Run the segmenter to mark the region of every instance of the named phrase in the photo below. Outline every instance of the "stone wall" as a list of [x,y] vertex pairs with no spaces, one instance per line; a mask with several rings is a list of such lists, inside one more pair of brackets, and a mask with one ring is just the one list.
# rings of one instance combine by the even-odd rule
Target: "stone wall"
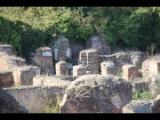
[[99,53],[97,49],[88,49],[86,50],[82,50],[79,55],[79,64],[83,64],[86,65],[87,71],[91,71],[91,73],[96,74],[98,74],[100,69],[99,58]]
[[142,71],[141,69],[143,76],[150,77],[154,76],[160,73],[160,61],[154,60],[145,60],[142,64]]
[[110,76],[106,76],[91,74],[93,75],[84,75],[80,77],[74,81],[67,87],[64,95],[62,100],[60,104],[60,112],[63,113],[122,113],[122,107],[130,102],[132,98],[132,87],[130,83],[125,80],[121,78]]
[[72,52],[69,42],[67,38],[63,36],[61,36],[53,43],[52,43],[51,47],[52,47],[54,55],[54,60],[59,61],[63,59],[64,61],[67,57],[68,58],[72,59]]
[[82,51],[85,47],[81,45],[72,44],[74,45],[71,46],[72,54],[72,59],[75,60],[79,59],[79,55],[80,51]]
[[6,53],[10,55],[13,54],[12,47],[13,46],[9,45],[5,44],[7,45],[0,45],[0,51],[6,52]]
[[32,85],[32,80],[35,75],[40,75],[41,73],[41,69],[39,67],[32,65],[27,65],[25,64],[25,60],[23,58],[17,57],[16,56],[12,54],[12,55],[7,54],[9,53],[4,52],[0,52],[0,64],[1,62],[0,68],[1,84],[3,80],[3,86],[5,86],[5,87],[9,85],[10,88],[13,84],[20,85]]
[[5,73],[0,73],[0,87],[10,87],[14,85],[14,82],[12,72],[3,72]]
[[134,51],[136,52],[130,52],[131,62],[131,64],[136,65],[134,66],[139,67],[143,64],[142,63],[145,59],[145,54],[144,53],[139,51]]
[[152,109],[151,111],[150,107],[152,103],[152,101],[150,100],[137,100],[139,101],[132,100],[131,102],[123,107],[123,113],[152,113]]
[[[65,89],[65,88],[54,86],[50,86],[48,87],[24,87],[12,88],[4,89],[0,90],[0,96],[3,101],[9,105],[14,105],[14,108],[21,112],[25,111],[24,110],[29,113],[46,113],[46,105],[49,103],[45,102],[49,99],[51,99],[55,102],[56,102],[56,98],[58,94],[60,98],[61,97],[62,97],[64,93]],[[17,111],[11,110],[8,108],[9,109],[8,111],[4,109],[0,111],[3,113],[13,113]],[[13,102],[17,104],[12,104]],[[21,109],[19,109],[20,107],[18,106],[21,106]],[[12,99],[10,98],[11,96],[12,98]]]
[[101,63],[101,74],[104,75],[113,75],[117,74],[115,73],[116,69],[115,64],[112,62],[107,61],[109,62],[107,62],[105,61]]
[[137,51],[133,52],[121,52],[110,55],[99,55],[99,60],[101,64],[103,61],[110,61],[114,63],[116,67],[116,71],[119,72],[117,71],[121,72],[122,70],[122,66],[126,64],[131,64],[137,66],[135,67],[140,67],[142,63],[144,60],[144,56],[143,52]]
[[93,36],[89,38],[87,42],[87,49],[92,48],[98,49],[100,55],[110,55],[111,53],[111,48],[102,37],[98,36]]
[[42,73],[49,73],[47,74],[52,75],[54,72],[53,66],[54,68],[53,64],[55,64],[53,62],[52,49],[48,47],[41,47],[37,49],[36,50],[36,55],[33,60],[34,63],[42,68]]
[[69,72],[68,74],[68,64],[64,61],[60,61],[56,63],[56,75],[59,76],[68,76]]
[[133,92],[135,90],[139,92],[148,91],[149,91],[149,86],[151,83],[151,81],[149,79],[145,81],[138,81],[138,80],[132,83],[133,88]]
[[8,62],[6,61],[7,60],[2,57],[0,57],[0,87],[11,87],[14,83],[12,73],[12,71],[10,70]]
[[138,70],[136,66],[129,64],[125,64],[127,65],[123,65],[122,68],[123,74],[123,78],[130,81],[132,84],[136,79],[137,81],[138,75]]
[[75,65],[73,68],[73,76],[79,76],[87,74],[86,73],[86,66],[82,64],[78,65]]
[[28,86],[33,84],[33,77],[37,75],[40,75],[41,69],[39,67],[33,66],[35,67],[32,66],[28,67],[30,66],[26,67],[20,67],[22,68],[16,71],[13,71],[13,76],[15,85],[21,86],[22,85]]

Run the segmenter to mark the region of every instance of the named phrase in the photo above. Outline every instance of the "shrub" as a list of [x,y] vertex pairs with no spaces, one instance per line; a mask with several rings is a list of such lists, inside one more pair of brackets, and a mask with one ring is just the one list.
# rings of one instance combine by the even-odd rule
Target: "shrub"
[[149,91],[138,92],[136,89],[134,92],[133,90],[133,100],[149,100],[153,99],[153,98]]

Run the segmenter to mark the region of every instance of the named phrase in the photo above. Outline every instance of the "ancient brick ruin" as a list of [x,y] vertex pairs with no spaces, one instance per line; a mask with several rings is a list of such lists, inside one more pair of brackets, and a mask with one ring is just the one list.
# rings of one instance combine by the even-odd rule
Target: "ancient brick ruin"
[[103,38],[100,36],[93,36],[89,38],[87,42],[87,48],[90,49],[88,48],[93,48],[98,49],[100,55],[110,55],[111,53],[111,47],[107,44],[105,42],[104,38]]
[[34,63],[42,68],[42,73],[45,73],[46,75],[46,73],[50,75],[52,75],[54,72],[53,60],[52,49],[48,47],[39,47],[41,48],[37,48],[36,51],[36,55],[33,60]]
[[127,65],[123,65],[122,68],[123,74],[123,78],[125,78],[125,79],[130,81],[131,83],[135,82],[133,81],[138,78],[138,70],[136,66],[129,64],[125,64]]
[[134,51],[136,52],[120,52],[110,55],[99,55],[99,60],[101,64],[103,61],[107,61],[112,62],[114,63],[116,68],[116,72],[122,72],[122,66],[127,64],[131,64],[136,66],[137,67],[141,66],[141,65],[145,58],[144,53],[139,51]]
[[70,47],[69,42],[67,38],[63,36],[60,36],[56,41],[55,43],[51,45],[54,52],[54,58],[56,61],[60,61],[63,57],[63,61],[64,60],[68,58],[72,59],[72,53],[71,55],[72,52]]
[[105,61],[101,63],[101,74],[104,75],[115,75],[116,69],[115,64],[112,62],[111,62],[107,61],[109,62]]
[[142,68],[143,76],[151,77],[160,73],[160,61],[154,60],[145,60],[142,64]]
[[78,78],[74,81],[67,87],[62,101],[60,105],[60,112],[63,113],[121,113],[122,111],[122,107],[126,104],[130,102],[132,98],[132,87],[130,83],[121,78],[109,76],[95,75],[85,75]]
[[[33,65],[27,65],[25,64],[25,60],[12,54],[9,54],[3,51],[0,51],[0,61],[2,64],[0,66],[1,73],[0,74],[1,79],[0,80],[0,86],[3,87],[10,87],[14,85],[19,85],[17,86],[26,85],[32,85],[33,81],[33,77],[36,75],[40,75],[41,71],[42,70],[38,67]],[[6,51],[10,51],[10,48],[12,47],[8,47],[9,50],[6,49]],[[12,53],[11,51],[10,53]]]
[[75,65],[73,68],[73,76],[79,76],[87,74],[86,73],[86,66],[82,64],[78,64],[80,65]]
[[80,64],[82,64],[86,65],[86,67],[87,71],[91,71],[91,73],[96,74],[100,73],[99,72],[100,67],[99,62],[99,53],[97,49],[86,49],[88,50],[84,50],[80,52],[79,56],[79,60]]
[[68,71],[68,64],[64,61],[60,61],[56,63],[56,75],[59,76],[67,76],[69,74]]
[[[0,62],[2,63],[0,66],[0,87],[4,88],[0,92],[0,113],[20,113],[27,112],[31,113],[34,112],[41,113],[45,112],[46,99],[50,98],[55,100],[57,95],[60,95],[61,99],[60,108],[60,113],[125,113],[129,112],[136,113],[155,113],[159,112],[159,97],[157,97],[160,93],[160,76],[158,76],[160,72],[160,64],[159,60],[145,60],[145,56],[143,52],[137,51],[119,52],[112,55],[110,46],[106,44],[103,38],[99,36],[94,36],[90,37],[87,43],[87,46],[81,46],[80,44],[76,50],[76,46],[70,46],[68,39],[62,36],[49,47],[41,47],[36,49],[34,60],[33,58],[34,65],[27,65],[25,60],[19,57],[14,56],[12,50],[12,46],[8,45],[0,45]],[[151,101],[140,101],[136,102],[132,100],[133,91],[135,90],[140,92],[149,91],[155,99]],[[72,63],[67,63],[67,58],[72,59],[77,59],[78,61],[77,65],[72,66]],[[146,76],[146,81],[138,81],[141,71],[141,77]],[[13,97],[11,101],[15,101],[10,104],[7,100],[8,95]],[[116,77],[119,72],[123,75],[120,77]],[[56,64],[52,61],[56,60]],[[142,69],[140,69],[141,63],[142,65]],[[17,87],[13,88],[14,84]],[[3,99],[4,95],[7,97]],[[152,107],[152,109],[148,109]]]

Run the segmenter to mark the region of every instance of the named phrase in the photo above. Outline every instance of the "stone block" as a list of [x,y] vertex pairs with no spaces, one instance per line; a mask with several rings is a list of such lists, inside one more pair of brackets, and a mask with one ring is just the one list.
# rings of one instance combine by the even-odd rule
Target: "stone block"
[[68,71],[68,64],[64,61],[58,61],[60,62],[56,63],[56,75],[58,76],[62,76],[60,75],[64,76],[67,76],[69,74]]
[[138,68],[136,66],[129,64],[125,65],[123,65],[122,68],[123,74],[123,78],[125,78],[125,79],[130,81],[131,82],[135,81],[138,77]]
[[107,62],[105,61],[101,63],[101,74],[104,75],[115,75],[116,68],[114,63],[112,62]]
[[73,76],[79,76],[87,74],[86,73],[86,67],[84,65],[80,64],[81,65],[75,65],[73,68]]

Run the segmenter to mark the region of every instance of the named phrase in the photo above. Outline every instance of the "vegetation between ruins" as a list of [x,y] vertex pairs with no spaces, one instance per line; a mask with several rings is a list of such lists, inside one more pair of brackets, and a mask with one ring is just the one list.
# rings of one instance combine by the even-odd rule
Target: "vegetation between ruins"
[[148,91],[144,91],[140,92],[136,90],[134,91],[133,92],[133,100],[152,100],[153,98],[150,92]]
[[134,48],[137,50],[141,50],[148,51],[152,55],[159,50],[159,46],[160,44],[159,40],[160,36],[159,34],[160,28],[160,16],[159,18],[160,8],[158,7],[0,7],[0,43],[7,43],[12,45],[16,54],[26,58],[29,62],[32,51],[33,53],[35,49],[39,47],[48,45],[50,41],[55,40],[59,35],[63,35],[68,38],[70,43],[83,44],[84,46],[88,38],[94,34],[98,34],[102,35],[111,46],[114,47],[118,45],[124,48],[129,46]]

